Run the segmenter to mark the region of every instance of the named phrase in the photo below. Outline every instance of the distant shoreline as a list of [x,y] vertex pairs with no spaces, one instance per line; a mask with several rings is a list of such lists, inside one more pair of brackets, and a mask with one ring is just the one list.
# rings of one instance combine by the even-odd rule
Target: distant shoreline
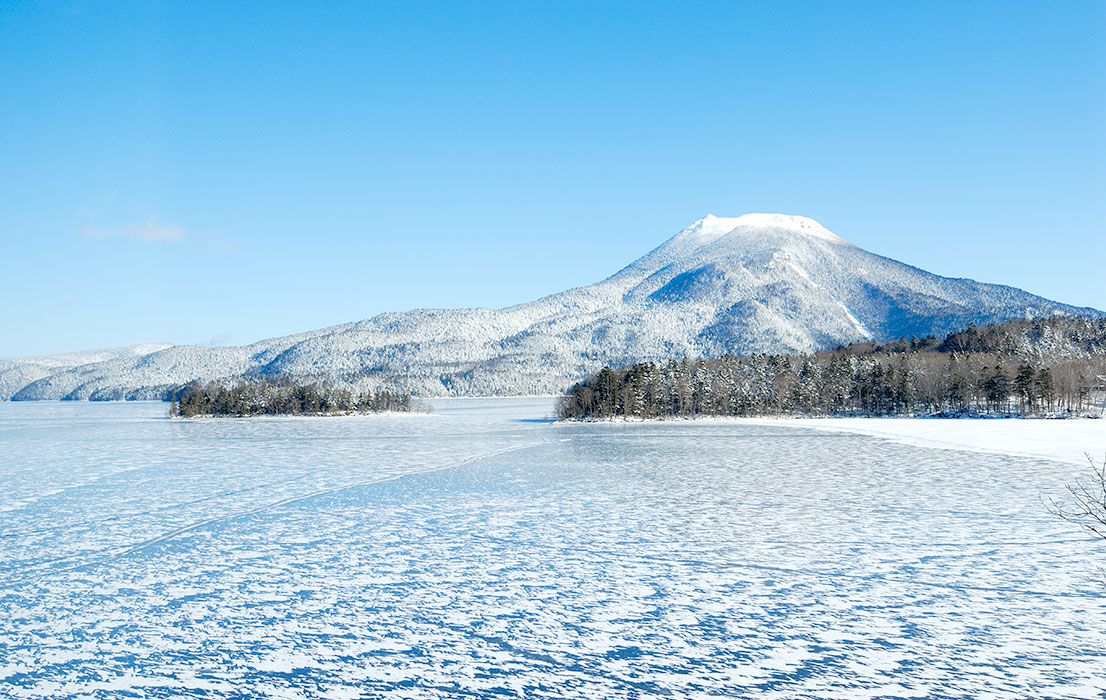
[[593,421],[557,421],[558,429],[569,430],[579,426],[608,427],[614,430],[634,425],[648,425],[658,430],[699,427],[772,428],[783,430],[815,430],[828,435],[854,435],[886,440],[911,447],[1006,455],[1012,457],[1049,460],[1085,466],[1089,455],[1101,460],[1106,450],[1106,420],[1085,419],[1049,419],[1001,420],[997,419],[929,420],[906,416],[872,417],[821,417],[817,418],[783,417],[700,416],[675,419],[624,419]]

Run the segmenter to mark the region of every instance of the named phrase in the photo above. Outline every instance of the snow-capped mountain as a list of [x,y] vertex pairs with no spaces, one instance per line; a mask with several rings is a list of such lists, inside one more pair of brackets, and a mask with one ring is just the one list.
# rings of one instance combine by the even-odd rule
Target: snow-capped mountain
[[382,314],[367,320],[232,348],[160,347],[81,362],[81,356],[0,360],[0,398],[29,399],[159,397],[166,387],[193,380],[262,374],[288,374],[365,388],[380,387],[411,391],[423,396],[553,393],[607,364],[682,356],[811,351],[865,339],[886,339],[948,333],[968,325],[1057,314],[1103,316],[1101,311],[1056,303],[1011,287],[941,277],[858,248],[808,218],[774,214],[749,214],[734,218],[704,217],[606,280],[505,309],[428,309]]

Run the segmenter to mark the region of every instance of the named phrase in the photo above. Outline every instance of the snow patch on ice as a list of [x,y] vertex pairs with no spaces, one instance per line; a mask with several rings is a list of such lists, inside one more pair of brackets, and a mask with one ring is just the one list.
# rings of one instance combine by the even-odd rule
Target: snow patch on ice
[[914,446],[1038,458],[1083,465],[1087,464],[1087,454],[1098,461],[1106,454],[1106,420],[1082,419],[932,419],[910,418],[817,418],[807,419],[741,418],[735,420],[754,424],[801,427],[829,431],[864,434]]

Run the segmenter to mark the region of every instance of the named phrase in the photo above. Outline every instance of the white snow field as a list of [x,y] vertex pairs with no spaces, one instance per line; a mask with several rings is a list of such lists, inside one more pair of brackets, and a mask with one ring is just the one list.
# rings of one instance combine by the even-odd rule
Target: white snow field
[[[432,415],[168,421],[164,403],[0,402],[0,697],[618,698],[627,697],[1106,697],[1106,585],[1099,579],[1106,544],[1047,513],[1042,501],[1087,471],[1062,453],[1058,460],[927,447],[792,422],[688,421],[553,425],[551,399],[437,400]],[[1090,442],[1079,450],[1102,452],[1101,433],[1079,433],[1095,421],[1017,421],[1017,426]],[[965,433],[1013,421],[944,421]]]

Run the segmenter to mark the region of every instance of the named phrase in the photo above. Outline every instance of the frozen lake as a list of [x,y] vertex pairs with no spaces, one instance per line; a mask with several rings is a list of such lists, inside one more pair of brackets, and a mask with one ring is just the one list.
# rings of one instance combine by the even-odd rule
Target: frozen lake
[[1106,587],[1097,579],[1106,547],[1048,513],[1040,501],[1086,471],[1074,462],[941,449],[789,423],[687,422],[555,425],[538,420],[552,412],[550,399],[436,401],[432,415],[168,421],[160,403],[0,403],[0,697],[215,696],[332,697],[709,697],[1106,697]]

